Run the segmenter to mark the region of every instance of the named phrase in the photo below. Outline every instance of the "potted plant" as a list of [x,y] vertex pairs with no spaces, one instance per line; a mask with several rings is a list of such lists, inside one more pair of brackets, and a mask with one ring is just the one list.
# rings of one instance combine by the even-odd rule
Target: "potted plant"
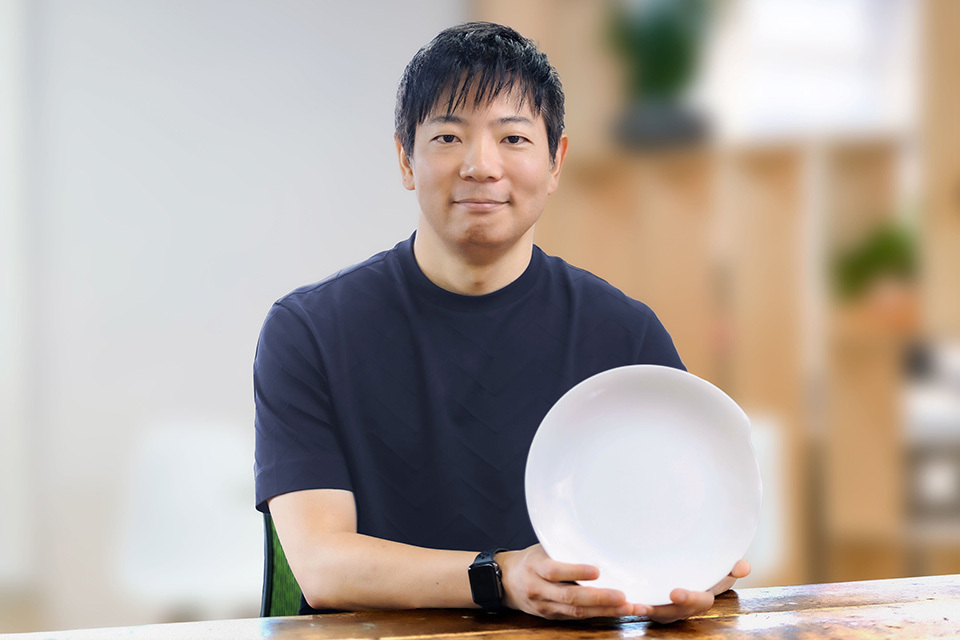
[[879,336],[910,336],[917,330],[919,317],[916,283],[919,259],[916,240],[911,229],[897,222],[889,222],[877,226],[858,242],[835,253],[831,261],[830,270],[838,327],[843,335],[864,337]]
[[683,103],[683,95],[698,69],[702,46],[709,19],[709,8],[707,0],[624,0],[614,6],[610,27],[611,42],[624,61],[629,100],[626,111],[617,124],[616,131],[621,142],[633,147],[670,146],[701,141],[708,133],[707,120]]

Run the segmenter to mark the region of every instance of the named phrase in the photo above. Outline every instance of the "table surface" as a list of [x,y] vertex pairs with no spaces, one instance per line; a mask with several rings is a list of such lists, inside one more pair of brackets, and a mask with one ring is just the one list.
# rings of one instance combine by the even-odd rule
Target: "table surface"
[[702,615],[670,625],[659,625],[642,618],[610,618],[579,622],[552,622],[519,613],[487,614],[472,610],[423,610],[230,620],[52,632],[0,636],[6,638],[69,640],[124,638],[132,640],[192,638],[201,640],[288,639],[330,640],[388,638],[399,639],[545,639],[549,638],[592,639],[649,637],[654,638],[912,638],[960,638],[960,575],[777,587],[739,589],[719,596],[714,607]]

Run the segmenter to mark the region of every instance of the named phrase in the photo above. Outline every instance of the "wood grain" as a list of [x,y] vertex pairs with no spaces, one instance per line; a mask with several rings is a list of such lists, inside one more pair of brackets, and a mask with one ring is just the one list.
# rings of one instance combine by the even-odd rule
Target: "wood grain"
[[520,639],[539,640],[543,639],[684,638],[718,639],[723,638],[839,638],[862,639],[885,638],[960,638],[960,575],[930,577],[749,589],[729,592],[718,597],[715,606],[704,614],[673,625],[659,625],[642,618],[603,619],[580,622],[550,622],[519,613],[487,614],[471,610],[427,610],[353,613],[322,616],[232,620],[0,636],[6,640],[22,639],[78,640],[110,638],[126,638],[130,640],[164,640],[186,638],[201,640],[235,640],[272,638],[276,640],[415,639]]

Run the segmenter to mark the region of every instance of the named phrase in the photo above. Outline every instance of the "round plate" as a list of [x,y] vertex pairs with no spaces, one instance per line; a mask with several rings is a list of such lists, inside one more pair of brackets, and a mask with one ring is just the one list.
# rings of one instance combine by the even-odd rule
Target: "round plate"
[[740,407],[717,387],[689,373],[672,368],[650,365],[635,365],[605,371],[582,382],[563,395],[544,418],[532,442],[526,469],[525,490],[530,517],[538,538],[549,555],[560,562],[592,564],[600,569],[600,578],[585,585],[623,590],[629,602],[650,605],[668,604],[674,587],[705,591],[724,578],[749,547],[758,524],[761,504],[761,478],[751,443],[749,420]]

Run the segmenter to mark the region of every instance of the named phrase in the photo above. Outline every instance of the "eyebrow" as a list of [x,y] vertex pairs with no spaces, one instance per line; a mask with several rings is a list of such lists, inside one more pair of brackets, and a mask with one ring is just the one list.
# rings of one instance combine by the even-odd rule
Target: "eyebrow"
[[533,122],[529,118],[519,115],[514,116],[510,116],[498,118],[496,121],[499,124],[516,124],[533,125]]
[[[464,124],[465,120],[462,117],[450,114],[438,115],[432,117],[427,120],[427,124]],[[528,117],[518,115],[506,116],[496,119],[495,123],[500,125],[507,124],[514,124],[533,125],[533,123]]]

